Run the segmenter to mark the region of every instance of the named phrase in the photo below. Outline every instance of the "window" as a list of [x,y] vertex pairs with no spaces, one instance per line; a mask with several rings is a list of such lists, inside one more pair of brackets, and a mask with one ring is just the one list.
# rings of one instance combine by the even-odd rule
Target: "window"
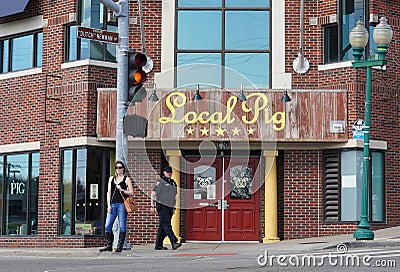
[[337,23],[332,25],[326,25],[324,28],[324,63],[328,63],[340,61],[352,60],[353,58],[352,48],[349,39],[349,35],[352,28],[356,26],[356,21],[361,18],[364,18],[365,25],[369,25],[365,19],[370,17],[367,15],[364,0],[340,0],[339,3],[340,9],[339,14],[339,18]]
[[116,56],[117,48],[116,44],[110,44],[93,40],[77,38],[77,25],[86,27],[110,31],[114,32],[118,32],[116,24],[117,23],[108,21],[108,17],[107,8],[97,0],[80,0],[78,6],[78,21],[76,25],[68,25],[66,29],[66,55],[65,57],[66,61],[72,61],[84,59],[91,59],[105,61],[116,62]]
[[241,0],[209,0],[205,1],[189,0],[178,0],[177,13],[177,40],[176,45],[177,87],[201,84],[205,87],[239,88],[242,83],[244,88],[270,88],[270,34],[271,30],[270,15],[270,0],[247,1]]
[[0,156],[0,164],[2,167],[0,173],[0,224],[0,229],[1,235],[28,235],[37,234],[38,224],[38,199],[39,177],[39,153],[26,153]]
[[[363,150],[344,150],[340,151],[326,151],[324,154],[324,218],[325,222],[355,222],[360,220],[362,200],[363,161]],[[369,221],[374,222],[383,222],[385,219],[385,209],[384,205],[385,201],[384,184],[384,153],[372,150],[371,155],[368,194],[368,199]]]
[[84,148],[71,149],[62,151],[62,160],[61,169],[62,175],[60,187],[60,225],[59,229],[61,235],[104,235],[103,227],[105,214],[104,212],[105,194],[108,178],[110,171],[110,150],[103,148],[86,147]]
[[34,32],[26,35],[6,38],[0,40],[0,64],[0,72],[3,73],[11,72],[38,67],[42,67],[42,58],[43,36],[43,32]]
[[324,56],[325,63],[339,62],[339,47],[337,42],[338,32],[338,27],[335,23],[335,25],[330,25],[325,27],[324,30],[324,43],[325,47]]

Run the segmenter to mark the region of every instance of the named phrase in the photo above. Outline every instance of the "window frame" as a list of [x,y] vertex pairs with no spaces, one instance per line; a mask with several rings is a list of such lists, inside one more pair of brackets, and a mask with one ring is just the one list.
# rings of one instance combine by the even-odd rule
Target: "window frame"
[[36,230],[33,230],[32,227],[33,220],[30,212],[32,204],[31,201],[32,197],[31,193],[31,185],[34,179],[33,174],[33,155],[36,154],[38,155],[38,188],[36,198],[37,201],[36,206],[37,208],[39,203],[40,179],[39,171],[40,167],[40,150],[34,150],[27,152],[10,153],[4,154],[0,154],[1,160],[3,164],[1,168],[2,174],[2,179],[0,184],[1,188],[1,197],[3,201],[0,201],[0,207],[1,211],[0,216],[0,236],[9,236],[10,234],[5,233],[7,220],[4,220],[6,215],[6,210],[7,208],[5,202],[8,198],[7,196],[9,188],[7,182],[8,176],[6,172],[7,171],[6,166],[8,161],[7,156],[23,155],[27,155],[28,159],[27,176],[28,174],[27,184],[25,184],[25,189],[27,192],[25,198],[26,204],[25,208],[26,208],[25,222],[26,226],[26,233],[17,233],[17,236],[36,236],[38,233],[38,224],[39,214],[37,214],[36,223]]
[[[76,38],[76,59],[70,60],[71,53],[70,49],[71,45],[70,34],[71,36],[71,27],[78,26],[82,25],[82,10],[84,7],[82,4],[82,0],[78,0],[76,7],[77,21],[64,25],[64,62],[70,62],[82,60],[86,59],[117,63],[117,51],[115,55],[115,60],[107,57],[107,50],[109,45],[108,43],[87,39],[83,39],[88,41],[89,47],[89,56],[82,58],[82,38]],[[103,22],[101,30],[107,30],[111,26],[118,28],[118,19],[114,22],[108,20],[109,9],[103,4],[99,2],[100,5],[103,5]],[[101,44],[102,48],[101,53],[103,58],[93,58],[91,55],[91,44],[94,42]],[[95,0],[91,0],[90,4],[91,2]]]
[[331,48],[331,47],[328,41],[328,37],[327,33],[328,29],[332,28],[336,28],[336,32],[338,36],[339,30],[339,25],[335,23],[336,24],[329,24],[324,26],[323,29],[323,39],[324,43],[323,54],[323,63],[325,64],[338,62],[339,60],[339,53],[340,49],[339,47],[339,43],[334,43],[336,44],[335,48],[336,48],[335,56],[335,60],[331,61],[328,60],[328,53],[333,53],[327,48]]
[[[370,150],[369,172],[368,177],[368,221],[371,223],[382,223],[386,222],[386,186],[385,163],[385,154],[384,150]],[[333,220],[327,220],[326,217],[327,217],[325,208],[327,200],[326,199],[326,182],[325,175],[326,171],[325,166],[326,163],[324,159],[323,166],[323,204],[323,223],[330,224],[354,224],[359,222],[359,218],[356,218],[356,220],[344,221],[342,219],[341,208],[342,210],[342,197],[341,193],[342,185],[342,171],[341,167],[342,159],[342,153],[343,151],[347,152],[351,151],[356,152],[363,152],[363,149],[357,148],[350,148],[352,149],[331,150],[332,154],[331,155],[332,157],[333,152],[336,152],[338,157],[338,217],[337,221]],[[373,207],[372,198],[373,194],[372,189],[372,169],[373,165],[372,156],[373,153],[377,153],[382,154],[381,169],[383,174],[381,182],[383,194],[382,192],[382,210],[378,212],[382,212],[382,221],[373,221]]]
[[[350,43],[346,48],[348,48],[345,53],[342,43],[343,43],[343,37],[344,33],[343,26],[343,11],[344,9],[343,4],[343,0],[338,1],[338,18],[336,22],[323,25],[323,31],[324,35],[323,40],[323,64],[328,64],[345,61],[349,61],[353,60],[353,54],[350,53],[348,59],[344,59],[347,52],[352,50]],[[337,61],[327,61],[327,57],[328,45],[326,42],[325,32],[326,34],[326,28],[332,27],[333,25],[337,25],[337,40],[336,38],[337,46],[337,55],[336,57]],[[375,24],[369,21],[370,16],[369,7],[369,0],[363,0],[363,18],[364,24],[368,32],[370,27]],[[370,54],[370,43],[368,43],[364,51],[365,58],[368,58]],[[354,18],[353,26],[355,26],[356,22],[359,18]],[[354,6],[356,0],[352,0]]]
[[[24,32],[8,36],[2,37],[0,39],[0,74],[3,74],[13,72],[21,71],[35,68],[42,67],[42,63],[38,66],[39,55],[38,57],[39,50],[43,55],[43,33],[42,29],[36,29],[36,30]],[[13,63],[12,59],[13,43],[14,39],[19,38],[30,36],[31,34],[33,38],[32,45],[32,58],[30,63],[30,67],[16,70],[13,70],[12,63]],[[4,59],[4,51],[5,53],[4,42],[8,40],[7,53],[7,65],[8,66],[4,67],[5,60]],[[42,47],[40,51],[38,47],[39,41],[39,34],[42,34]],[[43,56],[39,57],[42,61]],[[3,69],[6,68],[6,71]]]
[[[210,50],[178,49],[178,35],[175,36],[174,47],[174,67],[178,68],[178,55],[184,53],[189,53],[210,54],[214,53],[220,55],[221,64],[220,65],[225,68],[226,55],[232,53],[253,54],[262,53],[266,55],[269,62],[268,65],[268,85],[265,89],[270,89],[272,86],[272,10],[271,3],[269,3],[268,7],[249,7],[225,6],[225,1],[221,1],[221,5],[217,7],[214,6],[210,7],[200,6],[202,7],[197,7],[178,6],[178,0],[175,0],[175,33],[178,33],[179,24],[178,19],[180,11],[221,11],[221,18],[222,22],[221,29],[221,49]],[[268,14],[268,31],[269,35],[268,44],[268,49],[259,50],[249,49],[226,49],[225,32],[226,34],[226,12],[230,11],[266,11]],[[220,79],[221,83],[220,84],[222,89],[226,88],[226,81],[229,76],[226,76],[225,71],[228,67],[225,69],[221,69]],[[174,86],[177,87],[178,81],[178,69],[175,70],[174,77]],[[215,88],[216,86],[209,84],[201,84],[200,88]],[[254,90],[254,85],[250,86],[243,86],[243,89],[249,88]],[[215,70],[212,67],[211,70]],[[263,86],[258,88],[264,88]],[[237,86],[238,89],[240,86]]]
[[[66,237],[73,236],[104,236],[104,226],[101,230],[101,233],[86,233],[80,234],[76,232],[77,216],[76,212],[77,196],[77,166],[78,150],[85,150],[86,152],[85,164],[86,168],[85,175],[85,195],[87,195],[87,191],[90,190],[90,186],[91,182],[88,178],[89,152],[92,150],[101,150],[102,155],[104,155],[101,160],[101,167],[100,165],[101,172],[100,183],[98,187],[98,197],[100,216],[101,217],[97,220],[101,222],[101,226],[103,226],[106,218],[106,200],[105,202],[107,187],[108,177],[111,170],[111,160],[113,156],[113,150],[106,147],[84,146],[77,146],[60,149],[60,162],[59,195],[58,235]],[[72,151],[71,174],[72,179],[71,182],[71,192],[70,190],[71,198],[70,216],[71,220],[69,233],[63,233],[64,222],[63,221],[65,203],[64,202],[64,192],[63,188],[64,184],[64,157],[65,151]],[[86,218],[86,209],[85,212],[85,220],[79,224],[87,225],[88,224]],[[85,197],[85,208],[88,201]]]

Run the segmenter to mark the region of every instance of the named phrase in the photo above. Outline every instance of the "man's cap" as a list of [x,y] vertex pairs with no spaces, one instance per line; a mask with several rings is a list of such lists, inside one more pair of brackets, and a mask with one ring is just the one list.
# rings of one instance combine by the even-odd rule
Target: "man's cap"
[[165,173],[166,172],[172,173],[172,168],[170,166],[166,166],[164,169]]

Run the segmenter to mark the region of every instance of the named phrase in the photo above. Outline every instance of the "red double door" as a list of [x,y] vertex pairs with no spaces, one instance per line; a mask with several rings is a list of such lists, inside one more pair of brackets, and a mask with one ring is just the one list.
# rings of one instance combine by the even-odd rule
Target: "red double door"
[[186,225],[186,240],[211,241],[259,241],[259,236],[260,217],[259,196],[260,179],[258,169],[260,160],[258,158],[234,157],[187,157],[186,164]]

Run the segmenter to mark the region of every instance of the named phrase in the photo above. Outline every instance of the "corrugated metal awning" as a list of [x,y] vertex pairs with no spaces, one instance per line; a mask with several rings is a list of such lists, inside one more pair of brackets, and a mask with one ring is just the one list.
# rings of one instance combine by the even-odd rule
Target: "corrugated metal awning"
[[0,17],[4,17],[10,15],[12,15],[18,13],[23,12],[29,0],[10,0],[5,1],[2,1],[0,11]]

